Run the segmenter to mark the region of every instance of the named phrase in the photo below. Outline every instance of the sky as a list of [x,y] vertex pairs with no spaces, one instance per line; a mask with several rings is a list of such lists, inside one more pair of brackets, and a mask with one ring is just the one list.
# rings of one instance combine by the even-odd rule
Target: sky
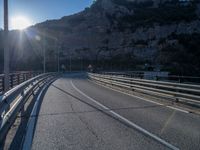
[[[8,0],[9,2],[9,15],[10,21],[9,19],[10,25],[10,29],[12,29],[13,28],[11,24],[13,18],[22,17],[24,17],[28,19],[29,23],[34,24],[42,22],[47,20],[54,19],[58,19],[64,16],[70,15],[79,12],[87,7],[91,6],[93,0]],[[3,28],[3,1],[5,0],[0,0],[0,28]]]

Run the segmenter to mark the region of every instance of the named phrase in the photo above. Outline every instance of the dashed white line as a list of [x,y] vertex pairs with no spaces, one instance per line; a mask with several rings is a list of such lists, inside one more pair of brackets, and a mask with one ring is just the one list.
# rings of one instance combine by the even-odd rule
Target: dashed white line
[[136,124],[127,119],[115,112],[109,109],[109,108],[102,104],[97,101],[84,93],[73,84],[72,80],[71,79],[71,84],[74,89],[81,94],[87,98],[101,107],[107,112],[108,112],[114,116],[115,117],[119,119],[125,123],[141,132],[146,135],[150,137],[160,143],[169,148],[173,150],[179,150],[179,148],[178,148],[173,145],[169,143],[157,136],[144,129]]

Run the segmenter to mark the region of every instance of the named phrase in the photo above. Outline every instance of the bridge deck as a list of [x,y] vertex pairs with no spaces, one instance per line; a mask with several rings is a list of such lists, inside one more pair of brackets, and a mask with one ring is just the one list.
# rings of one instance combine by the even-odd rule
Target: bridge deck
[[101,111],[107,107],[116,113],[149,132],[170,144],[181,149],[198,149],[200,146],[200,118],[198,115],[186,113],[157,104],[139,99],[103,87],[95,84],[82,77],[66,76],[59,79],[51,85],[46,93],[42,102],[35,131],[33,142],[33,149],[114,149],[112,150],[120,149],[169,149],[156,140],[135,129],[133,126],[128,125],[126,121],[111,114]]

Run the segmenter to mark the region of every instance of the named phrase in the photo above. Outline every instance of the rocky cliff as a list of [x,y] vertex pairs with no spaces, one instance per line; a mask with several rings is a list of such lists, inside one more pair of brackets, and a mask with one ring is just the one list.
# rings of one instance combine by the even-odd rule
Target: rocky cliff
[[[62,63],[66,63],[69,57],[75,60],[77,59],[81,59],[85,61],[85,65],[91,63],[99,68],[106,69],[144,69],[145,63],[161,70],[168,70],[175,74],[199,74],[200,62],[199,64],[200,48],[198,45],[200,34],[200,5],[199,1],[159,0],[96,0],[92,6],[79,13],[69,16],[64,17],[58,20],[50,20],[36,25],[27,30],[30,33],[36,32],[38,36],[42,36],[41,33],[50,35],[59,40],[59,47],[62,51]],[[53,45],[50,37],[49,40],[48,49],[52,49]],[[50,51],[49,53],[50,57],[52,54]]]

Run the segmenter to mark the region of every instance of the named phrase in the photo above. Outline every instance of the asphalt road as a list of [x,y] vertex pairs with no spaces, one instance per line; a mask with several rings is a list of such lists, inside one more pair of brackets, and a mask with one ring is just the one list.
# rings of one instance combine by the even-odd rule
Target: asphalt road
[[[32,145],[32,149],[37,150],[61,149],[90,150],[127,150],[140,149],[144,150],[168,149],[170,148],[163,144],[159,140],[163,141],[170,145],[180,149],[185,149],[200,150],[200,116],[193,114],[183,112],[169,108],[134,97],[123,94],[101,86],[91,82],[85,78],[77,75],[66,75],[59,79],[52,84],[47,91],[42,101],[40,111],[37,117],[37,122]],[[150,135],[144,133],[146,130]]]

